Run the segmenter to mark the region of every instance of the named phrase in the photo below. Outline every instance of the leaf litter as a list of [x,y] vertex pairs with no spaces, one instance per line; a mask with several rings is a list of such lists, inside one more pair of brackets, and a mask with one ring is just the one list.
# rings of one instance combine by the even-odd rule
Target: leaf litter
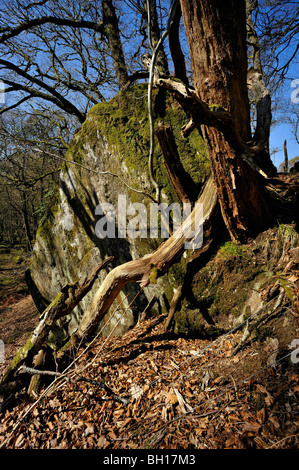
[[[154,317],[139,324],[121,337],[102,338],[93,343],[69,372],[72,377],[84,375],[89,382],[60,382],[40,391],[40,399],[33,403],[25,399],[14,408],[0,413],[0,446],[5,448],[72,449],[130,449],[147,448],[170,449],[236,449],[259,448],[298,448],[298,409],[299,377],[297,366],[288,358],[271,366],[260,361],[260,345],[253,342],[233,356],[234,347],[240,343],[241,333],[236,332],[221,338],[208,348],[209,341],[198,338],[177,337],[163,331],[163,317]],[[128,405],[114,400],[103,390],[93,385],[92,381],[103,381],[118,396],[129,400]],[[97,353],[106,342],[101,355]],[[271,347],[267,354],[273,354]]]

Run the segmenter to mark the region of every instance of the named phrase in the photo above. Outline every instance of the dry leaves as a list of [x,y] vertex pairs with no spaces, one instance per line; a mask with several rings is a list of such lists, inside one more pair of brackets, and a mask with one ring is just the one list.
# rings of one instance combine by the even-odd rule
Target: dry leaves
[[[25,401],[13,410],[0,414],[0,440],[6,448],[56,448],[60,449],[81,448],[117,449],[154,448],[168,449],[185,448],[233,448],[268,448],[281,441],[285,447],[297,445],[299,375],[290,369],[281,374],[280,365],[256,375],[252,381],[244,379],[258,370],[254,345],[232,357],[231,352],[241,339],[238,333],[216,343],[202,354],[197,354],[209,344],[201,339],[166,338],[159,318],[146,321],[120,338],[113,338],[99,357],[92,361],[105,339],[99,340],[81,359],[76,374],[82,375],[81,367],[91,364],[83,371],[87,379],[102,380],[117,394],[130,400],[127,406],[110,399],[104,391],[88,383],[78,383],[74,386],[67,382],[37,403],[35,407]],[[21,415],[27,411],[27,415],[12,432]]]

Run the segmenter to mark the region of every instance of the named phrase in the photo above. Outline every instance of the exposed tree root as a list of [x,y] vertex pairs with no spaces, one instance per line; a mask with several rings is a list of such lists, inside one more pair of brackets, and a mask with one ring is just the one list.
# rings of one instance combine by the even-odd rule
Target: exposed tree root
[[185,250],[185,241],[190,242],[194,236],[192,228],[197,227],[202,223],[204,229],[204,224],[209,223],[215,211],[217,203],[217,194],[211,177],[209,179],[197,202],[203,204],[203,215],[202,220],[198,219],[202,216],[195,207],[180,229],[179,229],[169,238],[163,243],[159,247],[156,251],[140,259],[131,261],[115,268],[109,273],[87,308],[77,331],[72,339],[71,343],[84,340],[85,341],[94,333],[100,321],[104,316],[120,291],[130,282],[139,282],[142,288],[155,281],[159,277],[165,274],[168,270],[181,256]]

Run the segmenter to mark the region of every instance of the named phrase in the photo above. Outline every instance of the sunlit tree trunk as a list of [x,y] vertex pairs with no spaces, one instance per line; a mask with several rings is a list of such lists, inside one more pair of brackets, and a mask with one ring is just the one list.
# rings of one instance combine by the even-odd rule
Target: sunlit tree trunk
[[240,239],[249,235],[253,235],[269,225],[271,214],[269,209],[267,195],[263,186],[260,174],[250,167],[244,159],[244,152],[242,144],[251,140],[250,119],[250,112],[247,88],[247,68],[246,23],[245,0],[181,0],[182,13],[191,56],[195,89],[199,98],[210,105],[223,107],[231,114],[236,140],[236,144],[229,143],[220,130],[211,126],[204,126],[204,135],[209,150],[212,173],[217,190],[223,218],[230,234],[233,239]]

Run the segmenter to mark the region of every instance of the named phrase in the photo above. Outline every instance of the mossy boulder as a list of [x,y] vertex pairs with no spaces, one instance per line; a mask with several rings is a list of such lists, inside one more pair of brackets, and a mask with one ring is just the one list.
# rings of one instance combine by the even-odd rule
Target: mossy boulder
[[[141,257],[157,248],[162,240],[149,238],[98,238],[95,229],[99,216],[96,215],[96,208],[106,203],[112,204],[116,211],[116,227],[118,227],[119,215],[117,211],[119,195],[125,195],[128,202],[139,202],[145,204],[147,212],[151,199],[146,194],[154,196],[148,172],[149,130],[147,110],[147,84],[140,84],[115,96],[111,101],[94,106],[89,112],[86,120],[71,142],[66,157],[69,162],[63,164],[56,201],[49,207],[38,229],[30,266],[30,274],[37,289],[46,304],[51,302],[64,284],[74,282],[78,279],[84,279],[106,256],[114,256],[114,264],[118,265],[127,261]],[[155,122],[161,121],[172,125],[184,167],[190,174],[196,183],[200,184],[209,175],[209,167],[206,149],[199,134],[194,132],[189,140],[183,140],[180,134],[180,128],[188,119],[178,105],[167,92],[154,90],[154,105]],[[173,289],[183,275],[184,261],[143,291],[135,304],[129,307],[132,296],[139,290],[137,285],[128,285],[111,308],[110,313],[122,301],[122,305],[113,317],[105,331],[106,334],[114,325],[126,307],[127,311],[124,318],[115,332],[120,334],[133,324],[139,311],[143,309],[153,296],[157,297],[156,308],[163,311],[171,298]],[[157,143],[154,158],[154,169],[157,180],[162,190],[162,201],[169,203],[177,201],[176,196],[168,180],[166,170]],[[102,272],[91,291],[78,306],[70,317],[61,321],[61,325],[69,334],[75,331],[86,307],[106,274]],[[107,315],[102,322],[107,322]]]
[[[183,301],[180,310],[174,315],[174,332],[179,335],[213,336],[230,330],[242,324],[246,324],[246,319],[260,311],[270,299],[282,291],[288,299],[292,300],[293,288],[285,273],[288,266],[299,266],[299,258],[292,261],[298,250],[299,235],[291,225],[282,225],[260,234],[258,238],[250,243],[242,245],[229,241],[218,247],[214,255],[206,266],[194,274],[190,296]],[[291,314],[289,319],[281,315],[281,328],[284,338],[280,337],[280,341],[291,341],[291,334],[290,326],[293,319]],[[262,328],[258,331],[259,339],[264,339],[269,336],[269,328],[265,333]],[[276,325],[272,333],[275,338],[280,328]],[[289,338],[285,333],[286,330],[290,332]],[[283,322],[286,328],[282,328]]]

